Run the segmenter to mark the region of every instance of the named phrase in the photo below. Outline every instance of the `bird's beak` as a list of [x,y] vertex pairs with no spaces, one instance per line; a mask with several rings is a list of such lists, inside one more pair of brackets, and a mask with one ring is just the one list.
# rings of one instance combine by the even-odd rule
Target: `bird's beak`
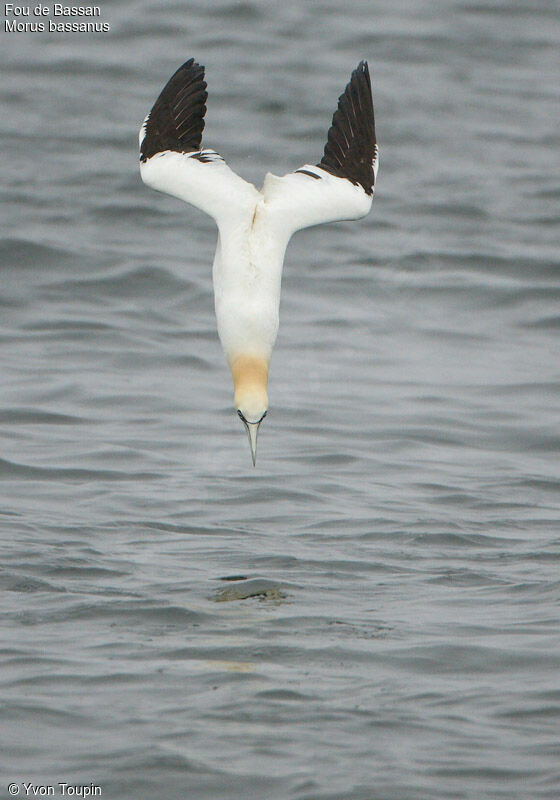
[[256,422],[248,422],[240,410],[238,411],[238,415],[242,421],[246,429],[248,434],[251,451],[253,466],[256,466],[257,437],[260,425],[267,413],[266,410],[262,415],[261,419]]
[[260,423],[262,420],[256,423],[246,422],[248,421],[243,420],[245,426],[248,434],[250,444],[253,466],[256,466],[257,439]]

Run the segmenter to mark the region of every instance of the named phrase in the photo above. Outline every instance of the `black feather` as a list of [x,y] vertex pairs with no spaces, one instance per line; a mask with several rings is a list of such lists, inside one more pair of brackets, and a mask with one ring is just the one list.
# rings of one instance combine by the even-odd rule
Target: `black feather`
[[338,177],[345,178],[357,185],[361,185],[368,195],[372,195],[375,179],[373,165],[377,152],[374,113],[368,64],[363,60],[353,72],[344,92],[339,98],[338,107],[334,114],[322,160],[317,166]]
[[160,152],[168,150],[186,153],[200,150],[206,110],[207,85],[204,79],[204,67],[198,64],[191,58],[180,67],[170,79],[160,94],[147,118],[145,135],[140,148],[140,159],[145,161]]
[[304,169],[298,169],[294,172],[309,176],[315,179],[319,179],[322,177],[308,170]]

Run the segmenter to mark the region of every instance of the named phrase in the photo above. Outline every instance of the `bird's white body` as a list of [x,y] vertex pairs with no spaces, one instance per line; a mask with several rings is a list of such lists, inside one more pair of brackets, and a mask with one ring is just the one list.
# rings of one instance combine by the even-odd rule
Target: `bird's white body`
[[213,267],[213,279],[216,316],[219,336],[227,358],[231,364],[239,355],[251,355],[269,360],[278,330],[281,281],[286,242],[274,232],[263,196],[255,190],[252,202],[247,209],[243,209],[236,221],[220,225]]
[[[305,174],[296,172],[280,177],[268,173],[261,191],[234,173],[214,151],[206,151],[212,162],[202,163],[187,154],[168,151],[157,155],[141,165],[142,179],[151,187],[175,196],[201,209],[214,218],[218,226],[218,239],[213,268],[213,280],[218,333],[227,358],[230,364],[241,355],[253,355],[270,360],[278,329],[281,282],[285,251],[292,234],[299,229],[324,222],[362,217],[369,212],[373,200],[361,188],[344,179],[335,177],[316,166],[304,165]],[[320,175],[320,183],[309,180],[309,173]]]
[[146,185],[192,204],[212,217],[218,226],[218,239],[213,268],[213,280],[218,333],[230,367],[234,383],[236,408],[249,433],[254,462],[258,427],[268,410],[267,380],[269,364],[278,329],[282,271],[286,248],[291,237],[297,230],[322,223],[364,217],[371,208],[378,158],[368,68],[364,61],[354,72],[335,114],[321,165],[306,165],[282,177],[267,173],[261,191],[234,173],[218,153],[201,145],[206,96],[203,69],[191,59],[179,69],[164,88],[140,130],[141,176]]

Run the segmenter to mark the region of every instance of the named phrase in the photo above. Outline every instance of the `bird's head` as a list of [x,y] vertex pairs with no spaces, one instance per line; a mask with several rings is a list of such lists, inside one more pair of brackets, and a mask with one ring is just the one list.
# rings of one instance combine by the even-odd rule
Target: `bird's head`
[[230,366],[234,383],[234,402],[235,408],[248,433],[253,463],[256,464],[256,457],[257,437],[260,425],[267,413],[268,409],[267,383],[268,379],[268,360],[255,356],[239,356],[231,362]]

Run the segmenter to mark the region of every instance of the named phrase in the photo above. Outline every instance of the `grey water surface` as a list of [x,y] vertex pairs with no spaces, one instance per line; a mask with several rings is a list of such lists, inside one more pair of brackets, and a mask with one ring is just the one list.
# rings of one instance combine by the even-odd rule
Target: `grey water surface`
[[[0,422],[1,624],[0,795],[8,797],[8,783],[45,785],[99,785],[106,800],[467,800],[560,798],[560,501],[559,10],[556,0],[382,0],[271,2],[114,0],[99,7],[108,33],[2,33],[0,309],[1,361]],[[232,168],[259,186],[267,170],[280,174],[320,159],[337,98],[360,58],[372,66],[381,163],[372,215],[362,220],[302,231],[289,246],[285,265],[280,332],[271,368],[270,412],[261,429],[257,467],[253,469],[245,433],[233,410],[231,381],[215,330],[210,269],[216,235],[213,222],[198,211],[141,185],[137,167],[137,129],[169,75],[191,55],[206,65],[209,96],[205,143],[223,153]]]

